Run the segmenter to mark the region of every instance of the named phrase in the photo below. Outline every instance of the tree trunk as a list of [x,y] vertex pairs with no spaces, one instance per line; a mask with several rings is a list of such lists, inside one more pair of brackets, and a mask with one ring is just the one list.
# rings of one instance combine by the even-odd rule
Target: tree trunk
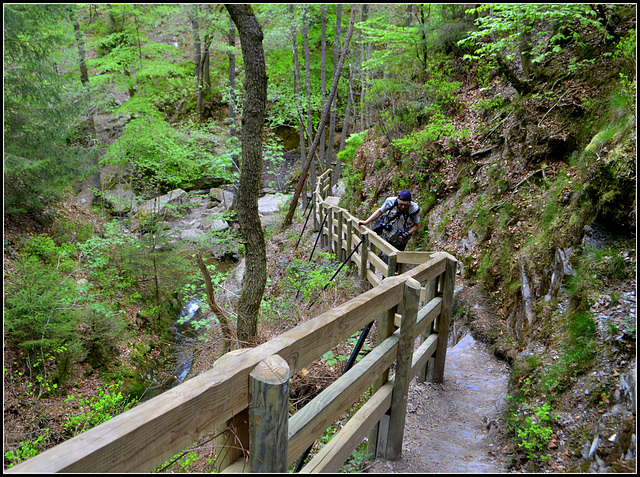
[[[321,7],[321,89],[320,94],[321,110],[323,110],[326,102],[326,4],[322,4]],[[321,136],[319,146],[319,163],[325,170],[329,168],[329,160],[326,153],[326,127],[321,128]]]
[[[368,125],[368,109],[365,105],[365,98],[367,82],[366,74],[361,67],[361,83],[360,98],[361,130],[367,129]],[[369,4],[362,4],[361,18],[361,22],[367,22]],[[366,45],[362,42],[361,42],[360,55],[360,66],[367,60],[365,51]]]
[[[307,137],[310,143],[313,136],[312,107],[311,106],[311,77],[310,66],[309,43],[309,32],[308,9],[308,5],[305,5],[303,16],[303,25],[304,47],[306,78],[306,100],[307,122]],[[315,165],[311,166],[310,181],[310,185],[312,192],[315,188],[316,178],[316,172]]]
[[237,307],[237,334],[240,342],[248,342],[256,336],[258,316],[266,282],[266,253],[264,236],[258,210],[258,200],[262,171],[262,138],[267,96],[267,79],[264,52],[262,45],[263,34],[251,7],[245,4],[224,4],[238,29],[246,72],[245,81],[245,95],[242,119],[242,164],[237,205],[240,229],[246,248],[246,268],[243,279],[243,288]]
[[[232,143],[235,147],[237,140],[236,120],[237,112],[236,104],[237,104],[235,80],[236,82],[235,46],[236,41],[235,32],[236,28],[232,18],[229,16],[228,46],[230,47],[227,54],[229,61],[228,73],[229,79],[229,111],[228,115],[229,121],[229,134],[232,139]],[[238,185],[237,179],[233,186],[234,193],[233,198],[232,209],[237,209]],[[239,174],[240,168],[239,158],[236,154],[232,154],[231,158],[233,165]]]
[[202,71],[201,64],[202,58],[201,45],[198,21],[198,14],[199,6],[194,4],[191,14],[191,20],[193,33],[194,53],[194,59],[196,82],[197,114],[198,123],[202,121],[202,91],[201,87],[202,79]]
[[[294,95],[297,101],[298,123],[300,150],[300,162],[302,166],[306,157],[305,152],[305,137],[302,100],[301,99],[301,92],[300,69],[297,47],[297,29],[294,20],[294,4],[289,4],[289,10],[291,17],[291,31],[292,51],[294,67]],[[307,204],[307,195],[304,193],[303,200],[305,208]]]
[[[78,22],[73,12],[69,12],[69,17],[74,29],[78,50],[80,74],[81,83],[86,91],[88,104],[87,117],[86,121],[88,134],[87,141],[87,146],[91,147],[96,136],[93,105],[91,103],[91,95],[89,83],[88,71],[86,65],[86,55],[84,47],[84,43]],[[98,159],[94,150],[91,155],[91,166],[95,167],[96,171],[92,176],[90,180],[91,186],[95,189],[94,194],[94,198],[98,197],[97,192],[101,190],[100,173],[98,166]]]
[[430,6],[427,7],[429,11],[425,16],[425,5],[421,5],[420,8],[421,37],[422,39],[422,55],[421,57],[423,65],[422,72],[426,74],[428,53],[427,49],[426,28],[426,18],[430,16]]
[[[341,74],[337,69],[337,64],[339,60],[341,24],[341,13],[342,5],[338,4],[336,7],[336,22],[333,53],[333,70],[332,77],[335,81],[335,76]],[[335,127],[336,122],[337,108],[336,106],[337,100],[332,103],[331,114],[329,124],[329,144],[327,150],[329,164],[333,163],[334,157]],[[335,185],[339,179],[339,167],[336,162],[336,170],[333,176],[333,184]]]
[[[342,132],[340,144],[338,152],[339,153],[343,151],[345,147],[347,134],[348,134],[348,127],[350,116],[350,111],[353,104],[353,97],[351,80],[351,76],[349,76],[349,89],[345,115],[343,122]],[[341,161],[337,157],[334,175],[340,178],[341,168]]]
[[[308,153],[307,160],[290,205],[289,210],[282,225],[282,229],[291,225],[297,204],[306,176],[309,172],[310,167],[314,153],[320,141],[320,131],[324,126],[328,118],[330,108],[336,94],[338,84],[339,74],[334,77],[331,91],[321,117],[319,128],[313,143],[310,148]],[[350,40],[352,35],[355,22],[355,9],[352,9],[352,12],[349,27],[337,69],[337,71],[341,71],[349,45]]]
[[498,69],[512,85],[521,96],[528,94],[531,90],[531,86],[529,82],[520,80],[512,69],[511,70],[504,60],[500,55],[496,55],[496,60],[498,64]]

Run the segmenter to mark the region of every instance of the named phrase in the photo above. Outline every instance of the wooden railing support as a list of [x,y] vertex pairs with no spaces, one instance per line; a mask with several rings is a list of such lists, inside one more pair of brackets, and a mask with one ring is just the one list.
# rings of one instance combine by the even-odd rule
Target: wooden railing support
[[338,209],[336,213],[337,225],[337,237],[336,254],[340,262],[343,262],[346,256],[351,250],[344,251],[343,244],[343,218],[342,209]]
[[359,272],[361,281],[364,287],[367,280],[367,266],[369,247],[370,246],[369,241],[369,233],[365,231],[362,235],[363,242],[361,248],[361,260]]
[[404,296],[400,311],[402,317],[395,374],[386,450],[385,458],[391,460],[397,460],[401,457],[402,449],[402,443],[406,413],[408,391],[410,382],[413,355],[414,335],[414,330],[418,314],[419,299],[421,286],[417,280],[410,278],[405,281]]
[[249,406],[249,471],[253,473],[284,473],[287,469],[288,447],[288,414],[289,384],[290,372],[288,364],[283,358],[277,355],[272,355],[260,362],[249,375],[249,388],[251,399]]
[[[374,426],[368,436],[367,451],[375,457],[384,456],[386,452],[386,440],[380,443],[380,449],[378,436],[380,435],[383,441],[388,433],[388,414],[381,417],[383,421]],[[378,318],[377,329],[377,342],[382,343],[393,334],[395,329],[394,320],[398,306],[394,306]],[[386,369],[373,384],[372,394],[375,394],[389,379],[389,369]]]
[[441,290],[443,301],[441,313],[437,320],[438,341],[433,366],[433,372],[430,380],[435,383],[442,383],[444,374],[445,363],[450,323],[452,312],[453,297],[454,293],[457,262],[453,257],[447,255],[446,264],[446,268],[441,286]]
[[387,276],[389,277],[397,275],[397,270],[398,266],[397,261],[397,254],[394,252],[388,255],[387,271],[388,269]]
[[[432,379],[432,375],[427,376],[428,370],[433,370],[435,358],[430,358],[425,366],[420,369],[416,378],[417,382],[422,383]],[[436,278],[428,281],[425,286],[425,297],[424,302],[427,303],[431,301],[436,295],[436,290],[438,279]],[[420,338],[421,344],[428,338],[432,331],[435,331],[433,325],[425,329]]]

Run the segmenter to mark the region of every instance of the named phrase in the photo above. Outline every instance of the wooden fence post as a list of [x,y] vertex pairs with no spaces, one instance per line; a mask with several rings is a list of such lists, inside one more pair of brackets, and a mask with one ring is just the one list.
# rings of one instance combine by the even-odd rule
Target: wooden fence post
[[368,232],[365,231],[362,235],[362,240],[363,240],[361,248],[361,259],[360,268],[359,273],[360,271],[360,277],[363,288],[367,280],[367,264],[369,248],[369,239]]
[[388,256],[387,271],[389,277],[397,275],[397,252],[393,252]]
[[261,361],[249,375],[249,388],[251,399],[249,407],[249,471],[253,473],[284,473],[287,469],[288,446],[289,394],[289,385],[290,371],[287,361],[277,355],[272,355]]
[[338,209],[336,213],[337,221],[337,256],[339,262],[343,262],[347,255],[343,252],[344,247],[343,246],[343,241],[342,237],[343,233],[343,214],[342,209]]
[[409,277],[405,283],[404,292],[404,297],[401,307],[402,318],[398,346],[398,351],[390,415],[385,458],[389,460],[398,460],[401,456],[408,393],[413,354],[414,332],[418,311],[420,291],[421,287],[419,281]]
[[[346,224],[346,253],[347,255],[351,253],[352,247],[352,240],[353,226],[352,219],[348,218],[347,217]],[[352,264],[353,266],[354,259],[352,258],[349,262],[348,264],[351,271]]]
[[[424,304],[429,303],[436,295],[436,289],[438,278],[436,277],[426,283],[425,290],[425,297]],[[432,357],[428,359],[428,360],[424,367],[418,371],[416,378],[417,382],[421,383],[426,381],[427,377],[428,369],[432,370],[434,363],[435,359]],[[423,343],[433,331],[434,325],[433,323],[426,329],[425,329],[421,336],[421,343]]]
[[320,222],[318,222],[319,218],[318,201],[317,192],[314,191],[312,194],[312,212],[311,212],[313,216],[313,230],[317,230],[319,226]]
[[[375,457],[380,456],[384,456],[386,452],[386,436],[388,432],[388,416],[386,413],[377,425],[374,426],[368,436],[367,452],[371,454]],[[394,333],[395,328],[394,323],[395,315],[398,307],[394,306],[378,318],[377,329],[377,342],[381,343]],[[373,384],[372,391],[372,395],[376,392],[388,381],[389,375],[389,369],[386,369]],[[388,278],[382,281],[384,283]]]
[[438,341],[436,350],[432,376],[430,378],[433,383],[443,383],[446,354],[448,342],[448,336],[453,305],[453,299],[457,262],[452,256],[448,255],[445,273],[442,283],[442,305],[441,312],[437,320]]

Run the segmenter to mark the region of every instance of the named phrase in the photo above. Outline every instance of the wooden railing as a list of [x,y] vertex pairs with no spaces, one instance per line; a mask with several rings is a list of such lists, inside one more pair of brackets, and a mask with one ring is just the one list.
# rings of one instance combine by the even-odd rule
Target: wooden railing
[[[322,228],[321,235],[322,244],[343,260],[362,239],[362,243],[349,260],[358,265],[362,281],[366,280],[375,286],[380,284],[383,278],[399,274],[405,271],[408,265],[416,265],[424,263],[430,256],[431,252],[400,251],[370,229],[357,225],[358,219],[354,217],[346,210],[338,207],[338,197],[330,197],[331,185],[331,170],[327,170],[318,178],[313,203],[314,224],[316,229]],[[383,252],[388,258],[387,263],[378,255]],[[382,279],[376,275],[381,273]]]
[[[302,468],[302,472],[332,472],[337,470],[368,434],[369,449],[376,455],[390,459],[400,458],[409,381],[414,377],[442,383],[457,261],[446,253],[398,252],[372,233],[363,230],[363,248],[351,258],[360,268],[361,276],[378,285],[356,297],[254,348],[232,352],[219,359],[211,369],[112,419],[12,468],[7,472],[146,472],[154,469],[207,434],[220,430],[219,445],[228,436],[226,448],[217,448],[218,470],[225,472],[283,472],[296,462],[309,446],[369,389],[371,396],[333,438]],[[293,416],[288,416],[288,379],[343,341],[377,319],[377,346],[356,364]],[[329,213],[332,218],[325,230],[332,249],[340,253],[350,252],[358,228],[354,218],[326,200],[328,196],[316,191],[314,216],[319,220]],[[378,259],[374,246],[388,254],[389,265]],[[398,270],[407,264],[417,265],[412,269],[397,275]],[[388,277],[381,281],[375,276],[377,271]],[[395,374],[390,378],[389,371],[395,361]],[[420,337],[420,346],[414,351],[416,337]]]

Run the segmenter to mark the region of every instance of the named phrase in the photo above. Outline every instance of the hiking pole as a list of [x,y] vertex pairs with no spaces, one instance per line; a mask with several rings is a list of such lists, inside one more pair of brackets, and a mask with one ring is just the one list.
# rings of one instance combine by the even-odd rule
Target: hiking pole
[[[329,280],[323,287],[322,291],[324,291],[331,282],[335,277],[342,269],[344,266],[362,243],[364,241],[364,237],[360,241],[354,248],[348,256],[342,263],[338,269]],[[314,301],[308,306],[308,309],[315,304],[319,296],[319,294]]]
[[[353,366],[368,334],[373,324],[373,320],[364,327],[362,331],[358,341],[356,345],[352,351],[351,355],[342,373],[342,375],[346,374]],[[304,461],[312,449],[313,445],[311,445],[303,454],[300,459],[293,472],[298,473],[301,469]]]
[[335,277],[341,270],[365,239],[363,237],[343,262],[339,268],[324,286],[323,289],[323,292],[326,288]]
[[[312,208],[311,208],[309,213],[306,218],[302,231],[296,245],[294,249],[294,251],[298,249],[297,248],[301,240],[308,221],[311,214]],[[308,201],[304,213],[303,211],[303,216],[304,214],[311,203],[313,199],[312,197],[312,200]]]

